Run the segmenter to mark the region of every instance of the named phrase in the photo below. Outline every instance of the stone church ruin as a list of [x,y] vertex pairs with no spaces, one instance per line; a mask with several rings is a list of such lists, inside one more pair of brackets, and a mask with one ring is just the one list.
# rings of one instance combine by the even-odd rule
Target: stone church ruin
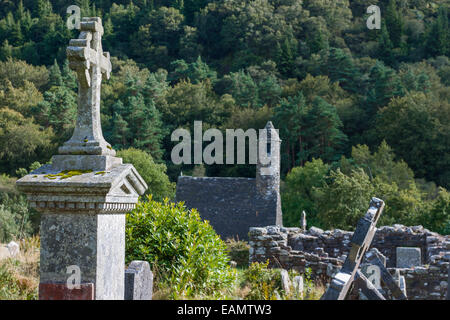
[[256,168],[256,178],[191,177],[187,176],[179,176],[177,184],[176,201],[184,201],[188,209],[197,208],[202,218],[209,221],[217,233],[224,239],[233,237],[242,240],[248,240],[248,231],[250,227],[270,225],[282,225],[282,217],[280,191],[280,145],[281,141],[272,123],[268,122],[266,126],[268,150],[273,150],[270,163],[266,165],[258,161]]

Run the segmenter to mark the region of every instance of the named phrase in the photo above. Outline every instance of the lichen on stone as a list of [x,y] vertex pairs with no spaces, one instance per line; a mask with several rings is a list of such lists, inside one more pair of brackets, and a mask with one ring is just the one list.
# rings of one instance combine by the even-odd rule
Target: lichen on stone
[[55,174],[48,174],[43,177],[53,180],[59,177],[60,179],[60,180],[69,178],[87,173],[91,173],[93,171],[91,170],[65,170]]

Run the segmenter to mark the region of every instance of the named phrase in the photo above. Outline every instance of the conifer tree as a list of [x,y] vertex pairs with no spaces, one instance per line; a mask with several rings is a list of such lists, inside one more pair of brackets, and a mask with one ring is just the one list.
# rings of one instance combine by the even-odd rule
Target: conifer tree
[[448,14],[448,10],[444,7],[440,7],[438,11],[438,16],[432,25],[428,34],[426,44],[426,51],[429,56],[448,55],[450,52],[450,32]]
[[62,74],[56,59],[55,58],[54,63],[49,69],[49,80],[48,87],[50,88],[54,86],[61,86],[63,85],[63,81]]

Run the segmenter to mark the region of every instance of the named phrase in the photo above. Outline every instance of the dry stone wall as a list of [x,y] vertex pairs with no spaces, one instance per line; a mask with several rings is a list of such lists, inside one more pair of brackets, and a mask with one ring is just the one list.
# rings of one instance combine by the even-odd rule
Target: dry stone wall
[[[450,237],[437,234],[419,226],[408,227],[401,225],[379,227],[372,242],[372,247],[377,248],[386,258],[386,266],[392,274],[398,272],[406,277],[407,291],[409,299],[444,299],[448,284],[447,279],[450,260]],[[328,283],[333,275],[342,265],[350,248],[350,242],[353,232],[336,229],[331,231],[326,231],[313,227],[304,233],[300,228],[287,228],[275,226],[250,228],[249,235],[249,243],[250,247],[249,262],[264,262],[269,260],[269,266],[278,268],[293,269],[303,273],[306,268],[310,268],[314,277]],[[396,269],[396,247],[416,247],[421,249],[422,257],[422,265],[408,269]]]

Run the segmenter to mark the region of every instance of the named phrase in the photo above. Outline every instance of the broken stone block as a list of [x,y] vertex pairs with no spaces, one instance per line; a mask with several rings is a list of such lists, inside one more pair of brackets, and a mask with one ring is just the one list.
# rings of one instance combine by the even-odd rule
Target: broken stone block
[[309,233],[314,236],[318,237],[322,235],[325,232],[321,229],[316,227],[312,227],[309,229]]
[[16,242],[12,241],[7,245],[8,250],[9,250],[11,258],[12,257],[14,257],[19,254],[20,250],[20,246]]
[[296,276],[295,278],[294,276],[293,286],[296,296],[300,298],[301,299],[303,299],[304,291],[304,284],[303,277],[301,276]]
[[291,291],[291,282],[289,276],[288,271],[284,269],[281,269],[280,271],[282,288],[286,294],[287,295],[289,295]]

